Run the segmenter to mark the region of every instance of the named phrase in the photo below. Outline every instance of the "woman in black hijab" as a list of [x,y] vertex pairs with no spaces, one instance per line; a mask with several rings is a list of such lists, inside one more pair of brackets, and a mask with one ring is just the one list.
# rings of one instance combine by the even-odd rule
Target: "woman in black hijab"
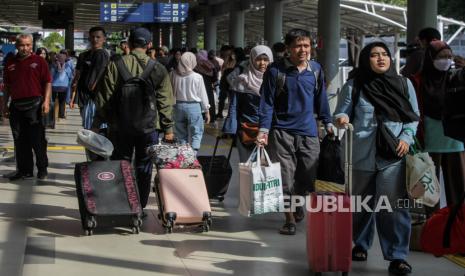
[[414,143],[414,137],[419,120],[415,91],[410,81],[398,75],[394,68],[389,49],[384,43],[374,42],[364,47],[361,52],[359,60],[359,65],[342,89],[335,112],[336,125],[340,127],[350,122],[354,125],[353,158],[353,183],[352,194],[360,197],[356,200],[367,202],[369,209],[355,210],[353,217],[353,240],[355,245],[352,251],[352,260],[357,261],[365,261],[367,257],[367,250],[372,246],[375,222],[383,254],[385,260],[390,261],[389,272],[398,275],[405,275],[411,272],[411,267],[406,261],[409,250],[409,243],[411,223],[409,211],[405,206],[399,206],[398,202],[403,200],[407,195],[405,183],[405,163],[404,156],[408,153],[410,145]]
[[[445,192],[448,205],[458,203],[465,191],[465,158],[464,143],[447,136],[449,131],[463,131],[463,119],[459,122],[455,122],[447,117],[458,117],[457,111],[462,114],[461,117],[463,118],[464,95],[461,91],[465,90],[465,69],[451,69],[453,54],[451,49],[444,41],[432,41],[426,49],[423,66],[419,74],[415,75],[414,79],[416,83],[419,102],[422,115],[421,135],[417,135],[424,145],[424,151],[429,153],[435,164],[438,178],[441,168],[443,173]],[[428,209],[429,214],[439,208],[439,204],[432,209]],[[459,93],[450,92],[455,89]],[[455,134],[450,136],[455,138]]]

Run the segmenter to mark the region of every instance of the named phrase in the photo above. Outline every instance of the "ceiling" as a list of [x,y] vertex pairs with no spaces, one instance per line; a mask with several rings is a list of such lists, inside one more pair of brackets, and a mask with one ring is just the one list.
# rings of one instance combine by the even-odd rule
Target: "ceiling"
[[[352,35],[385,35],[406,32],[406,8],[398,7],[370,1],[352,0],[341,0],[341,36]],[[26,26],[41,29],[43,23],[38,18],[38,8],[41,4],[56,3],[69,4],[74,2],[74,26],[76,31],[85,31],[96,25],[102,25],[99,21],[100,0],[0,0],[0,26]],[[316,34],[317,29],[317,20],[318,0],[283,0],[284,4],[283,17],[283,32],[296,27],[307,29]],[[183,2],[189,2],[190,6],[194,8],[197,18],[201,18],[197,22],[200,34],[203,29],[202,13],[206,10],[207,6],[198,4],[209,3],[213,13],[217,15],[218,27],[218,44],[228,42],[228,16],[227,12],[231,0],[183,0]],[[263,39],[264,27],[264,0],[238,0],[246,11],[245,19],[246,43],[259,42]],[[103,25],[108,31],[120,31],[129,29],[133,25],[112,23]],[[123,0],[123,2],[141,2],[139,1]],[[118,2],[115,0],[106,0],[110,2]],[[73,18],[72,13],[68,17]]]

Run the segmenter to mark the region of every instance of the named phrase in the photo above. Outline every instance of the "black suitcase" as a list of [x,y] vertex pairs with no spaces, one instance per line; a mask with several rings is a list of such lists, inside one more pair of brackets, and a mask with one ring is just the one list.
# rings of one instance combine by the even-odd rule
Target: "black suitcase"
[[220,201],[224,201],[224,196],[228,189],[229,184],[232,174],[232,168],[229,161],[231,156],[233,145],[233,141],[232,143],[227,156],[221,155],[216,155],[219,142],[222,137],[217,137],[214,149],[213,156],[198,156],[197,158],[201,165],[204,175],[208,193],[210,200],[215,198]]
[[113,226],[124,226],[131,227],[134,234],[139,233],[142,222],[141,218],[142,210],[140,202],[138,189],[131,165],[127,160],[120,160],[118,161],[101,161],[85,162],[76,164],[74,173],[78,200],[82,226],[85,231],[86,235],[92,235],[93,231],[97,226],[97,222],[99,222],[99,226],[109,224]]

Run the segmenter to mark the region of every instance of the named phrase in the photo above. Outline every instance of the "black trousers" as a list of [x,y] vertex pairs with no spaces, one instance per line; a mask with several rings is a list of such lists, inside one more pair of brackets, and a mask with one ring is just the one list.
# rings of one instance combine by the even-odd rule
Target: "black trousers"
[[17,166],[17,170],[24,174],[32,174],[34,165],[33,154],[33,150],[36,156],[36,165],[39,171],[48,168],[47,146],[47,142],[45,138],[45,128],[42,121],[41,104],[31,109],[32,110],[21,111],[15,108],[13,102],[10,106],[10,126],[13,134]]
[[140,201],[142,208],[146,207],[149,198],[153,165],[150,158],[146,152],[147,147],[158,143],[158,134],[156,130],[150,133],[141,135],[136,135],[119,131],[113,132],[110,129],[109,137],[114,146],[113,154],[111,159],[116,160],[127,160],[131,162],[134,151],[135,153],[135,173],[140,197]]
[[[56,104],[56,99],[58,99],[59,108],[58,111],[58,118],[65,118],[66,100],[66,91],[62,92],[57,92],[53,91],[52,94],[52,100],[53,104]],[[53,115],[55,115],[54,113]]]

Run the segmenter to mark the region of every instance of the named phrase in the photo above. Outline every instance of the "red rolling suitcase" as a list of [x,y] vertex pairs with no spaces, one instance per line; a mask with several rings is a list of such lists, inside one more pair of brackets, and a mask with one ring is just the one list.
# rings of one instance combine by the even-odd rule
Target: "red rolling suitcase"
[[[307,252],[309,265],[312,271],[317,275],[321,275],[322,272],[336,272],[340,271],[343,275],[347,275],[351,269],[352,261],[351,255],[352,247],[352,213],[350,210],[350,196],[352,185],[352,145],[353,127],[349,124],[344,135],[345,137],[345,160],[344,164],[345,170],[345,193],[325,192],[315,192],[310,194],[310,205],[311,209],[307,211]],[[333,206],[337,208],[324,209],[325,202],[335,199]]]

